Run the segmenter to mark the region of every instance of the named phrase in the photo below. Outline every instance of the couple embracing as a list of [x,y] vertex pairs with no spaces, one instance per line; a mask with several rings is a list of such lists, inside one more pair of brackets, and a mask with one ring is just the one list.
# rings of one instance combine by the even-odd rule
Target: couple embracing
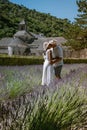
[[54,78],[56,77],[57,79],[61,79],[61,72],[63,64],[63,52],[62,48],[59,44],[58,45],[56,40],[55,40],[51,40],[48,42],[44,42],[43,44],[43,48],[45,52],[45,54],[43,54],[44,60],[43,68],[42,79],[42,85],[50,85]]

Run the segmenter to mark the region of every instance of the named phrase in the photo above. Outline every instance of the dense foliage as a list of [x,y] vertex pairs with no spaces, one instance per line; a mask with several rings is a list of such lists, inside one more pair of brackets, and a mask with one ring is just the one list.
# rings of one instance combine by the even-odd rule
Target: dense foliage
[[77,16],[76,20],[78,24],[79,24],[82,29],[82,31],[81,31],[79,36],[80,38],[80,44],[83,43],[83,47],[86,47],[87,49],[87,0],[77,0],[78,10],[79,14]]
[[66,45],[71,45],[74,49],[79,50],[77,49],[82,49],[87,48],[87,1],[85,0],[77,0],[78,11],[79,15],[78,13],[77,18],[75,18],[76,20],[76,24],[75,22],[73,26],[70,26],[70,27],[67,33],[67,38],[69,39]]
[[86,27],[87,27],[87,0],[77,0],[78,10],[79,14],[78,15],[77,14],[78,18],[76,18],[77,22],[81,25],[79,26]]
[[47,14],[38,12],[34,9],[35,10],[31,10],[27,8],[22,5],[20,5],[14,4],[10,2],[7,0],[3,1],[5,0],[0,0],[0,38],[6,36],[13,36],[13,34],[17,31],[19,22],[23,19],[25,19],[27,23],[27,30],[34,33],[39,34],[37,33],[42,33],[46,36],[63,36],[64,33],[68,26],[69,23],[70,25],[70,21],[67,19],[59,19],[55,17],[50,15],[50,13]]
[[39,12],[34,9],[32,10],[27,8],[22,5],[19,5],[11,3],[9,0],[0,0],[0,38],[5,37],[9,37],[13,36],[13,35],[18,29],[18,24],[24,19],[25,19],[27,26],[27,30],[28,32],[32,32],[36,34],[40,34],[40,33],[48,37],[57,37],[61,36],[65,37],[68,41],[65,45],[72,46],[72,48],[77,49],[75,50],[87,48],[87,4],[86,0],[78,0],[76,1],[78,8],[78,13],[81,13],[76,16],[78,17],[74,19],[77,20],[73,23],[72,23],[67,19],[61,19],[54,16],[51,16],[49,12],[48,14]]

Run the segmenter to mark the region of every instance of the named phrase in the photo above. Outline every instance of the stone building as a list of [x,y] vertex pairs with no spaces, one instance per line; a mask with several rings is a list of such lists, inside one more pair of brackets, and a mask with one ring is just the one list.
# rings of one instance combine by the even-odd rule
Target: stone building
[[38,35],[31,32],[27,32],[27,28],[26,24],[24,20],[22,20],[19,24],[19,28],[17,32],[14,34],[12,38],[4,38],[0,40],[0,53],[5,53],[9,55],[9,56],[14,55],[42,55],[43,51],[43,43],[46,41],[48,41],[52,39],[55,39],[59,42],[57,43],[62,43],[66,41],[63,37],[50,37],[48,38],[46,37],[42,34],[38,34]]
[[2,55],[2,53],[10,55],[8,56],[15,55],[28,55],[30,53],[30,49],[29,44],[31,44],[34,40],[35,38],[36,37],[29,32],[28,34],[26,27],[26,24],[24,20],[22,20],[19,24],[19,30],[14,34],[12,38],[2,38],[0,41],[0,52]]
[[42,34],[38,34],[38,35],[31,32],[29,32],[27,31],[27,27],[25,22],[23,19],[19,24],[19,28],[17,32],[14,34],[12,38],[2,38],[0,41],[0,54],[8,54],[9,56],[14,55],[34,55],[41,56],[43,52],[43,43],[50,40],[54,39],[57,40],[57,43],[62,45],[64,54],[64,58],[87,58],[87,48],[85,49],[76,51],[74,50],[70,47],[68,47],[64,46],[64,44],[67,40],[65,38],[61,37],[46,37]]
[[[13,38],[11,42],[9,44],[8,49],[8,53],[10,56],[13,55],[26,55],[26,49],[30,50],[29,49],[29,48],[28,44],[22,41],[21,39],[17,38]],[[29,52],[28,51],[28,53],[29,53]]]
[[12,40],[12,38],[2,38],[0,41],[0,54],[8,54],[8,48],[9,44]]
[[19,24],[19,30],[13,35],[13,39],[9,44],[10,47],[12,48],[14,56],[15,55],[29,55],[30,51],[30,49],[29,44],[30,44],[34,41],[35,37],[36,36],[32,35],[29,31],[28,33],[27,30],[26,24],[24,20],[22,20]]

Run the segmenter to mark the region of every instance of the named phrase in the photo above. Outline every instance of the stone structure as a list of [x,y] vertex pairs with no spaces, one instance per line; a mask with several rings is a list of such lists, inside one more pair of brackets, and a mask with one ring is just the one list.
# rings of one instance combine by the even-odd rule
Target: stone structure
[[12,38],[2,38],[0,41],[0,54],[8,54],[8,48],[9,44],[12,40]]
[[8,46],[8,55],[11,56],[13,55],[13,48],[10,46]]
[[87,58],[87,48],[79,50],[75,50],[70,47],[63,47],[64,53],[64,57],[67,58],[84,58],[82,59]]
[[39,56],[37,55],[41,56],[43,52],[43,43],[50,40],[54,39],[57,40],[58,45],[60,43],[62,45],[64,53],[64,57],[67,58],[87,58],[87,48],[85,49],[76,51],[74,50],[70,47],[63,46],[63,43],[67,42],[66,41],[66,39],[62,37],[46,37],[42,34],[40,34],[38,35],[31,32],[27,32],[27,28],[26,24],[24,20],[22,20],[19,24],[19,29],[13,36],[13,38],[2,38],[0,41],[0,53],[8,54],[9,56],[14,55],[35,55]]
[[0,40],[0,53],[8,54],[9,56],[16,55],[29,55],[30,51],[30,49],[29,44],[30,44],[34,41],[35,37],[36,36],[34,36],[29,32],[28,34],[27,30],[26,25],[24,20],[20,22],[19,25],[19,30],[14,34],[13,38],[4,38]]
[[[28,50],[29,48],[28,44],[24,42],[20,39],[16,37],[15,36],[9,44],[10,49],[11,48],[13,56],[14,55],[26,55],[26,53],[25,53],[27,48]],[[29,52],[28,51],[28,53],[29,53]]]

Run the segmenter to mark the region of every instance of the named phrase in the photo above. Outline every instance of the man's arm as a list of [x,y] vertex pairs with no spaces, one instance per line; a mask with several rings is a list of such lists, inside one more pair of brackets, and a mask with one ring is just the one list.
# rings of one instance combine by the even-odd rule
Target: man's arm
[[52,51],[49,51],[48,56],[50,63],[51,64],[53,64],[60,61],[62,58],[60,57],[53,58],[52,55]]
[[50,62],[50,64],[53,64],[57,62],[61,61],[62,58],[60,57],[55,57],[57,58],[53,58]]
[[55,57],[56,58],[52,59],[52,63],[50,64],[53,64],[57,62],[60,62],[63,58],[63,51],[61,46],[56,46],[58,47],[54,48],[55,53]]

